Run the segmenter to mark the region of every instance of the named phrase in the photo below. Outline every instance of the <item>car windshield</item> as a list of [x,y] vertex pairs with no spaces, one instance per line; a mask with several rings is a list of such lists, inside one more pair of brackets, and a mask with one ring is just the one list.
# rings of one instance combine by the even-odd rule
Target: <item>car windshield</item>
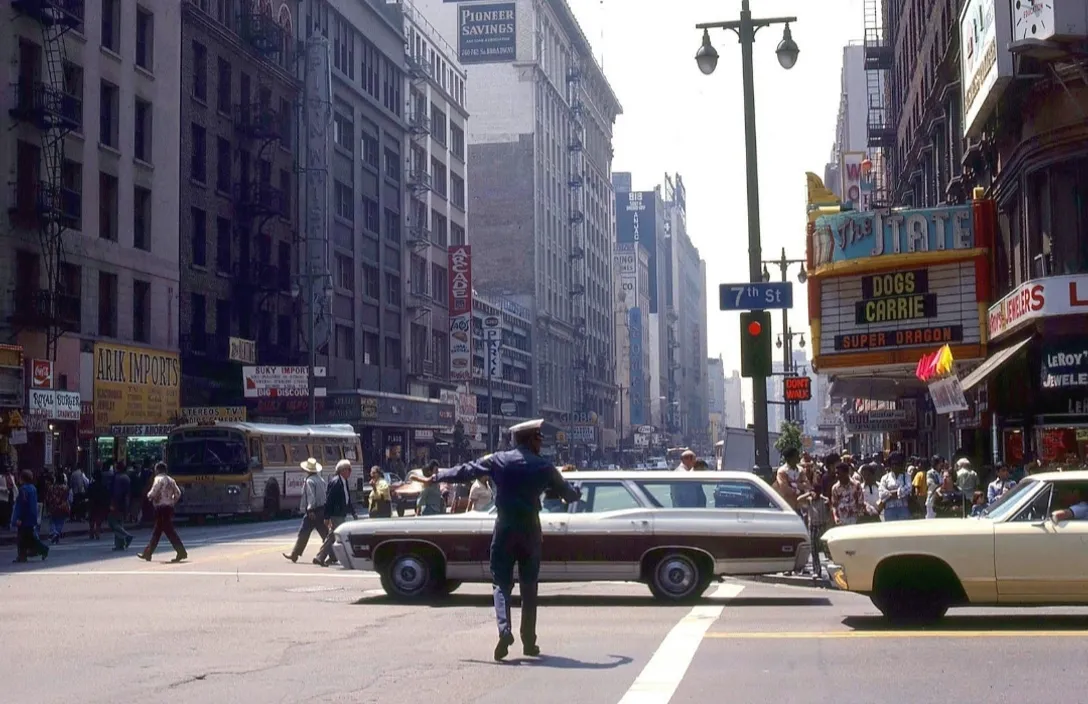
[[1022,481],[987,508],[982,515],[987,518],[994,521],[1002,520],[1008,516],[1010,512],[1019,502],[1019,500],[1032,491],[1039,485],[1038,480],[1027,478]]

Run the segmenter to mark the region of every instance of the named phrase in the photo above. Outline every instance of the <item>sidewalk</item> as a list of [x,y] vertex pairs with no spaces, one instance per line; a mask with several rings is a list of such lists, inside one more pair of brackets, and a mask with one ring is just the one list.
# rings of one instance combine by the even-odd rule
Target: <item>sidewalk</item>
[[[69,521],[65,524],[61,539],[80,537],[86,537],[89,532],[89,523],[82,521]],[[16,542],[16,530],[7,528],[0,528],[0,547],[7,546],[14,546]],[[50,529],[47,520],[39,528],[39,534],[44,541],[48,540]],[[150,527],[151,523],[126,523],[126,528],[133,530]],[[110,532],[107,526],[103,523],[102,530],[103,534],[109,534]]]

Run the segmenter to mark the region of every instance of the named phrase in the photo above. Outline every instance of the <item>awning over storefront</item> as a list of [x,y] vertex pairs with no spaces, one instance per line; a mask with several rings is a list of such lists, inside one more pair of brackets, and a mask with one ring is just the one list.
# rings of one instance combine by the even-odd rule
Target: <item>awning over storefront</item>
[[1009,347],[999,350],[986,360],[961,382],[962,390],[967,391],[984,381],[1015,356],[1030,343],[1032,338],[1029,337]]
[[852,399],[862,399],[882,401],[895,401],[901,398],[909,396],[925,390],[925,384],[914,378],[892,378],[848,377],[838,376],[833,379],[829,392],[831,398],[835,400]]

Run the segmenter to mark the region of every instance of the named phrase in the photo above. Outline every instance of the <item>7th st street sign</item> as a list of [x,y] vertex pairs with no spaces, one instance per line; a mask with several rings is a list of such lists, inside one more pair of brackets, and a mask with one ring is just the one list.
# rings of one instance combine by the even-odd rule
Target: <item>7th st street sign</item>
[[758,310],[789,309],[793,307],[793,282],[752,282],[750,283],[723,284],[719,285],[719,306],[721,311],[745,311]]

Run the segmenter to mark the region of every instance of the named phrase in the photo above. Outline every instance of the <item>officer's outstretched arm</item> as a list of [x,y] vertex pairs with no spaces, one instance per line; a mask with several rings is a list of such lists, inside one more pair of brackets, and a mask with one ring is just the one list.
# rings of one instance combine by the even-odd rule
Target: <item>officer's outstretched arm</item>
[[558,469],[552,468],[551,477],[551,490],[566,503],[573,503],[581,499],[581,492],[564,479]]
[[455,467],[442,470],[433,475],[432,481],[436,483],[448,483],[461,484],[470,483],[480,478],[491,477],[494,470],[494,455],[488,455],[479,460],[465,463]]

